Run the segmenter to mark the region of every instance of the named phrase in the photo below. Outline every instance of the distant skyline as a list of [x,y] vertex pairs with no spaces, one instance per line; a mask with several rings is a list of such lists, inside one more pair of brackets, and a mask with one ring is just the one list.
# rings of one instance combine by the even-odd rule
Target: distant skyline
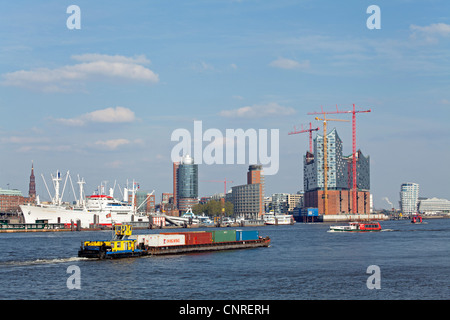
[[[0,188],[17,188],[27,196],[31,164],[34,160],[37,193],[44,199],[48,197],[41,175],[48,179],[58,168],[63,174],[69,169],[73,179],[78,174],[86,180],[86,192],[92,193],[103,180],[111,187],[115,180],[122,186],[128,181],[137,180],[142,190],[155,191],[157,202],[163,192],[172,192],[172,131],[182,128],[193,132],[196,119],[202,121],[204,129],[259,129],[279,129],[279,171],[265,179],[265,194],[303,191],[303,156],[309,147],[308,134],[288,135],[295,127],[318,126],[322,135],[322,124],[306,113],[315,111],[339,109],[371,109],[372,113],[357,115],[357,148],[370,157],[371,187],[375,208],[390,208],[387,198],[398,208],[401,183],[412,182],[420,184],[420,197],[450,198],[450,148],[450,2],[443,0],[344,1],[283,0],[279,1],[241,0],[134,1],[121,3],[102,1],[25,1],[3,3],[0,15],[0,108],[2,116],[0,120]],[[203,180],[233,180],[227,187],[246,184],[246,172],[250,163],[245,164],[199,165],[199,197],[223,192],[223,183],[204,182]],[[344,155],[352,154],[351,123],[330,122],[329,130],[336,128],[343,141]],[[380,7],[381,29],[367,29],[366,22],[370,15],[365,10],[374,4]],[[80,7],[80,29],[67,29],[68,8],[72,3]],[[352,120],[350,116],[332,115],[336,118]]]

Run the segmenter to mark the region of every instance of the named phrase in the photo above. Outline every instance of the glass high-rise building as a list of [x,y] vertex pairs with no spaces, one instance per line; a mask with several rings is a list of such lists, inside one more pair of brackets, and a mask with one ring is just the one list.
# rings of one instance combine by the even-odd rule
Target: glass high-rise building
[[400,205],[401,211],[403,215],[411,215],[416,214],[418,210],[419,198],[419,184],[415,183],[404,183],[401,185],[400,198]]
[[[352,155],[346,156],[343,155],[343,143],[338,134],[336,128],[327,133],[327,210],[325,210],[325,200],[324,140],[323,135],[318,134],[314,141],[314,153],[307,152],[304,158],[303,174],[304,180],[304,207],[309,208],[319,208],[319,214],[338,214],[346,214],[350,213],[359,214],[366,214],[370,213],[370,156],[364,156],[360,149],[356,153],[356,170],[357,174],[356,181],[356,191],[354,194],[353,189]],[[353,208],[353,196],[356,192],[356,206],[357,207]]]
[[[347,156],[343,156],[343,144],[341,139],[338,134],[336,129],[333,130],[327,134],[327,163],[328,167],[327,174],[327,188],[330,190],[343,190],[352,188],[352,155]],[[314,141],[314,155],[308,152],[304,159],[304,191],[312,191],[324,188],[324,163],[323,136],[318,134]],[[357,189],[366,191],[370,190],[370,157],[365,157],[359,149],[356,154],[357,180]]]
[[180,211],[184,211],[196,204],[198,204],[198,165],[194,163],[194,159],[187,155],[186,155],[177,166],[176,171],[176,188],[177,206]]

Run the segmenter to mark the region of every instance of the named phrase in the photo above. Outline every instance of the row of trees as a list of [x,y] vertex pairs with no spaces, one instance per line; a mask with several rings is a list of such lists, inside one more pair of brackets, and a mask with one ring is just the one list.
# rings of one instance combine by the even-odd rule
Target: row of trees
[[[221,216],[222,214],[222,201],[211,200],[204,204],[198,204],[192,207],[192,211],[197,215],[201,215],[203,212],[204,214],[212,217],[217,216]],[[225,202],[225,215],[230,217],[233,213],[233,204],[230,202]]]

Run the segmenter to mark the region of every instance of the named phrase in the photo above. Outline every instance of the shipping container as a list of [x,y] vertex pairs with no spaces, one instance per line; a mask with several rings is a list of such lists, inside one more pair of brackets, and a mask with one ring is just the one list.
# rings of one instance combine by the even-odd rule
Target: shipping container
[[211,232],[212,234],[212,240],[214,243],[221,242],[229,242],[236,241],[236,230],[215,230]]
[[132,239],[136,239],[138,244],[143,244],[150,247],[174,246],[181,245],[185,245],[186,241],[185,240],[185,236],[181,234],[151,234],[149,235],[136,235],[129,238]]
[[167,233],[163,233],[166,234],[177,234],[184,235],[185,237],[185,244],[187,245],[208,244],[212,243],[212,233],[210,232],[198,231],[199,232],[192,231],[194,232],[187,232]]
[[307,211],[307,215],[310,216],[318,216],[318,208],[308,208]]
[[259,237],[259,232],[256,230],[236,230],[236,241],[253,240],[257,240]]
[[128,239],[132,240],[136,240],[138,245],[142,243],[143,245],[145,242],[145,237],[148,235],[130,235]]

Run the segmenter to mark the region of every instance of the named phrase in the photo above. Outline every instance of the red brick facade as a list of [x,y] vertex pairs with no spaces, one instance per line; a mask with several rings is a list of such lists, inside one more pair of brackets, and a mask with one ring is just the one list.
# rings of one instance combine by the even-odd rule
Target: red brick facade
[[28,203],[32,203],[34,202],[34,198],[24,197],[21,195],[0,195],[0,212],[5,213],[9,213],[20,212],[20,208],[19,205],[28,204]]
[[[341,213],[347,214],[354,213],[352,209],[352,195],[353,195],[351,190],[328,190],[328,214],[333,215]],[[305,192],[304,199],[305,208],[311,207],[319,209],[319,214],[325,214],[324,205],[324,190],[317,190],[315,191],[311,191]],[[358,208],[356,213],[363,214],[370,214],[370,191],[357,191],[357,204]]]

